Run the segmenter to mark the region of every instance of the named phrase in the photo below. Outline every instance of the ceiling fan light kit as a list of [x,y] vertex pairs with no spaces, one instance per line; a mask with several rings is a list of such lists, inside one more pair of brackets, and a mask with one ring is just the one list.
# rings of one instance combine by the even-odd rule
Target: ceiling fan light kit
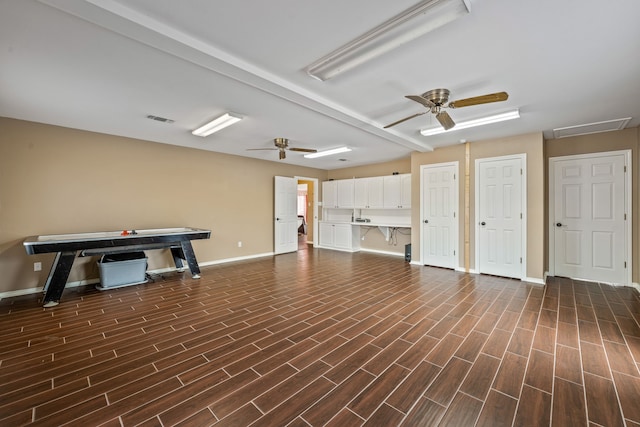
[[309,65],[305,70],[308,75],[321,81],[325,81],[387,52],[399,46],[440,27],[470,12],[469,0],[424,0],[390,19],[354,40]]
[[340,147],[333,149],[307,154],[304,155],[305,158],[315,158],[342,153],[352,151],[352,149],[348,147],[344,146],[345,147]]
[[193,131],[192,132],[193,135],[204,137],[208,136],[241,120],[244,118],[242,116],[235,113],[228,112]]
[[518,109],[511,111],[462,122],[456,124],[454,129],[446,129],[443,127],[424,129],[420,131],[421,135],[426,136],[430,136],[444,133],[449,131],[465,129],[505,121],[520,118],[519,111]]

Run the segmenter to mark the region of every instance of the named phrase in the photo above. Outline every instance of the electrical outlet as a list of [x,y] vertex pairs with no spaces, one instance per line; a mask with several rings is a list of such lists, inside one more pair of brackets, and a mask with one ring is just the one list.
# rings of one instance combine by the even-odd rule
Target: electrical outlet
[[42,263],[40,262],[34,262],[34,271],[41,271],[42,269]]
[[242,241],[238,241],[237,246],[238,244],[238,248],[241,248],[242,246]]

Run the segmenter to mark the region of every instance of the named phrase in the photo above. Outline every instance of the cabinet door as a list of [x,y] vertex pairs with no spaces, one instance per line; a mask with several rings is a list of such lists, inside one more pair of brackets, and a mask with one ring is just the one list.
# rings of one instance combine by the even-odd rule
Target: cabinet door
[[330,247],[334,246],[334,225],[330,223],[319,222],[319,235],[318,233],[319,240],[319,245],[321,246]]
[[334,245],[336,248],[347,249],[351,249],[351,244],[352,226],[349,224],[335,224],[333,228],[334,228]]
[[354,179],[347,179],[345,180],[341,180],[335,181],[337,184],[337,206],[340,208],[347,208],[352,209],[354,206]]
[[366,208],[368,204],[368,184],[369,178],[360,178],[354,180],[354,208]]
[[367,191],[368,195],[368,207],[378,209],[384,207],[384,192],[383,177],[373,177],[368,179],[368,187]]
[[337,181],[323,181],[323,207],[328,208],[337,208]]
[[400,190],[401,190],[400,205],[403,209],[411,208],[411,174],[404,174],[400,175],[401,179],[401,183]]
[[384,190],[383,194],[384,198],[384,208],[389,209],[395,209],[399,208],[401,199],[400,192],[401,183],[400,182],[400,175],[394,175],[392,176],[387,176],[383,177]]

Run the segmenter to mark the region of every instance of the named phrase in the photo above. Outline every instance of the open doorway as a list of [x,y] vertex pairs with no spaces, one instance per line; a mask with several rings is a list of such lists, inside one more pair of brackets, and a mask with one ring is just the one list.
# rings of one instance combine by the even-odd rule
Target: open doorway
[[306,249],[308,244],[314,244],[314,237],[317,218],[316,195],[317,180],[315,179],[298,177],[298,195],[297,199],[298,221],[298,235],[299,249]]

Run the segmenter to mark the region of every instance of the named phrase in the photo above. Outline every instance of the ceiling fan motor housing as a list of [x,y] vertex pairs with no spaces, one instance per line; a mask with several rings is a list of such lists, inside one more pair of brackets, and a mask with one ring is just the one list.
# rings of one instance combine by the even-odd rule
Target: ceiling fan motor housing
[[432,102],[438,106],[442,106],[448,102],[450,91],[447,89],[440,88],[442,89],[434,89],[424,93],[422,97]]

